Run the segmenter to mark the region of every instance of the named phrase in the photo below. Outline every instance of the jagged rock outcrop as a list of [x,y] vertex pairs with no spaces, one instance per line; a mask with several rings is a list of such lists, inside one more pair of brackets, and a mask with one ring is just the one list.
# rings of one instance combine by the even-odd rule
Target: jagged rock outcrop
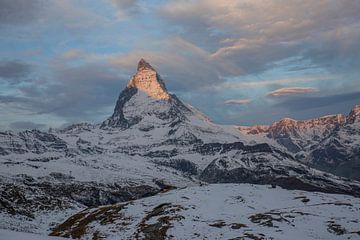
[[12,153],[21,154],[32,153],[37,154],[41,154],[50,151],[55,152],[59,152],[66,153],[68,147],[66,142],[58,137],[50,133],[42,132],[38,130],[28,130],[19,133],[15,133],[10,131],[0,132],[0,155],[8,155]]
[[129,88],[135,88],[146,93],[149,96],[155,99],[162,100],[169,100],[171,97],[167,91],[165,85],[156,71],[150,64],[143,59],[138,62],[137,72],[129,82],[127,86]]

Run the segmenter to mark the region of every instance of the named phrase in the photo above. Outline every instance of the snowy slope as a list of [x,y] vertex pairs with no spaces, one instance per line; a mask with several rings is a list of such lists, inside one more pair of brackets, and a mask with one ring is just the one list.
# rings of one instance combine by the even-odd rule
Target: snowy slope
[[41,235],[28,233],[12,231],[8,230],[0,229],[0,240],[63,240],[67,238],[58,237],[54,237]]
[[332,195],[299,191],[291,191],[264,185],[232,184],[212,185],[175,190],[148,198],[85,210],[73,216],[53,231],[52,235],[79,237],[85,240],[95,236],[110,239],[239,239],[337,239],[359,239],[359,230],[360,200],[346,195]]

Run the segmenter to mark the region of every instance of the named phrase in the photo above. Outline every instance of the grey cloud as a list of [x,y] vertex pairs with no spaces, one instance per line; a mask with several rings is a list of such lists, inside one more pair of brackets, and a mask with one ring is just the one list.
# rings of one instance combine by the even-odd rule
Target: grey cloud
[[117,7],[118,11],[118,17],[120,18],[124,18],[128,16],[126,15],[131,15],[136,14],[140,12],[140,8],[139,1],[137,0],[111,0],[113,4]]
[[138,1],[136,0],[111,0],[116,6],[122,9],[127,9],[138,8]]
[[98,63],[89,63],[78,67],[62,66],[54,66],[54,78],[39,88],[36,82],[28,86],[21,87],[20,89],[25,97],[31,100],[26,103],[32,109],[34,114],[50,114],[55,115],[70,122],[87,120],[96,121],[102,120],[101,118],[109,114],[104,108],[108,107],[112,108],[115,103],[117,97],[121,90],[122,85],[124,86],[125,81],[119,77],[118,73],[112,70],[111,66]]
[[42,99],[39,99],[28,97],[13,96],[7,95],[0,95],[0,105],[2,110],[7,109],[17,113],[17,114],[24,115],[33,115],[36,110],[36,107]]
[[11,25],[14,24],[26,24],[33,21],[37,19],[38,14],[41,10],[43,1],[39,0],[0,0],[0,26],[7,24]]
[[17,61],[6,61],[2,60],[4,61],[0,61],[0,81],[2,79],[8,82],[8,83],[13,84],[17,83],[27,77],[28,77],[32,70],[32,69],[31,65]]
[[346,26],[340,27],[331,31],[326,32],[314,39],[313,43],[308,45],[308,50],[304,51],[304,58],[310,59],[314,64],[326,67],[328,71],[335,72],[347,72],[356,70],[359,74],[360,64],[360,18],[357,23]]
[[[82,34],[83,36],[91,31],[100,31],[98,26],[104,27],[104,24],[109,23],[106,17],[91,10],[91,4],[79,1],[65,0],[0,0],[0,27],[3,31],[14,35],[21,39],[26,37],[26,39],[37,38],[45,31],[47,31],[54,26],[60,25],[67,29],[76,29],[76,34]],[[86,31],[81,31],[82,29],[86,29]],[[97,29],[93,27],[97,25]]]
[[171,26],[163,29],[171,34],[181,35],[189,41],[195,43],[200,47],[209,51],[214,51],[221,46],[220,41],[227,36],[227,32],[216,31],[214,25],[210,21],[211,16],[216,16],[219,9],[212,7],[212,3],[204,1],[191,2],[187,1],[169,1],[164,6],[160,7],[157,11],[159,15],[166,22]]
[[11,96],[4,95],[0,95],[0,103],[5,104],[13,103],[24,102],[26,101],[26,99],[21,97]]
[[285,117],[302,120],[303,119],[310,119],[331,114],[348,114],[353,106],[360,103],[360,92],[353,92],[351,93],[346,93],[315,97],[289,97],[285,100],[272,105],[268,102],[265,102],[260,99],[252,104],[252,108],[233,109],[219,108],[215,108],[215,110],[209,110],[209,112],[215,121],[229,124],[246,125],[266,124],[270,124]]
[[314,97],[297,97],[286,100],[279,103],[275,104],[275,107],[283,107],[290,110],[295,111],[301,110],[300,111],[319,108],[324,107],[331,107],[332,105],[341,104],[339,103],[349,102],[350,105],[354,105],[359,103],[360,101],[360,92],[353,92],[349,93],[346,93]]
[[17,121],[19,122],[14,122],[9,125],[10,128],[17,130],[23,130],[40,129],[44,129],[46,126],[46,124],[35,123],[30,121]]
[[[331,70],[334,66],[338,65],[338,71],[342,71],[341,66],[350,61],[352,65],[359,66],[360,62],[359,46],[360,38],[359,24],[360,20],[360,5],[357,1],[345,0],[340,2],[335,0],[313,1],[262,1],[258,0],[248,1],[243,0],[233,1],[208,1],[200,0],[195,3],[184,1],[171,1],[160,10],[162,17],[172,25],[181,27],[172,29],[180,29],[177,33],[191,42],[196,42],[203,48],[211,52],[210,58],[219,62],[231,62],[242,70],[242,74],[250,74],[262,72],[274,66],[274,62],[290,58],[295,56],[310,60],[316,64]],[[223,69],[222,75],[229,76],[235,75]]]

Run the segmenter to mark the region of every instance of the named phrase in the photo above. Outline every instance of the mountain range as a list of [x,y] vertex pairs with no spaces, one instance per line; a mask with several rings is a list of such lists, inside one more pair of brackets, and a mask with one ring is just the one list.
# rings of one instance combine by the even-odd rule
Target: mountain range
[[[74,235],[70,230],[79,225],[79,211],[89,208],[102,212],[101,205],[115,206],[118,212],[124,207],[118,203],[165,193],[173,189],[219,183],[229,186],[239,186],[234,184],[258,184],[272,186],[270,188],[341,194],[353,199],[360,197],[359,169],[360,120],[360,106],[355,106],[348,116],[334,115],[312,120],[300,121],[284,119],[269,126],[242,127],[215,124],[207,116],[168,92],[162,78],[150,64],[141,58],[136,72],[118,98],[113,114],[100,124],[79,123],[60,129],[52,129],[48,131],[30,130],[20,132],[6,131],[0,132],[0,229],[9,229],[18,231],[70,237],[87,237],[91,235],[95,239],[101,239],[103,232],[90,231],[91,227],[86,226]],[[154,210],[167,212],[182,207],[178,203],[176,207],[166,205]],[[157,239],[134,233],[129,233],[129,239]],[[167,221],[162,219],[156,229],[172,225]],[[145,223],[138,222],[136,226],[143,227]],[[256,191],[253,185],[240,185],[249,187]],[[325,193],[323,199],[330,198]],[[87,225],[93,221],[86,219]],[[210,187],[210,191],[218,190]],[[121,231],[115,227],[114,231]]]
[[347,116],[340,114],[324,116],[316,119],[306,120],[297,120],[285,118],[268,126],[264,125],[248,127],[239,127],[240,131],[255,141],[265,142],[282,147],[294,156],[296,160],[315,168],[338,175],[359,180],[360,174],[360,105],[355,105]]

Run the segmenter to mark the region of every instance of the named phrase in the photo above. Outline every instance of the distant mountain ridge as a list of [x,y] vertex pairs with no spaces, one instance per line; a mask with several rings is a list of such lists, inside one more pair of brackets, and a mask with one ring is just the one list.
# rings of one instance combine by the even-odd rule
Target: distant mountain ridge
[[355,105],[347,116],[340,114],[336,114],[308,120],[297,120],[286,118],[269,125],[247,127],[239,126],[239,130],[251,138],[256,138],[258,142],[268,142],[272,140],[290,152],[294,154],[295,158],[300,161],[316,168],[350,178],[360,179],[360,105]]

